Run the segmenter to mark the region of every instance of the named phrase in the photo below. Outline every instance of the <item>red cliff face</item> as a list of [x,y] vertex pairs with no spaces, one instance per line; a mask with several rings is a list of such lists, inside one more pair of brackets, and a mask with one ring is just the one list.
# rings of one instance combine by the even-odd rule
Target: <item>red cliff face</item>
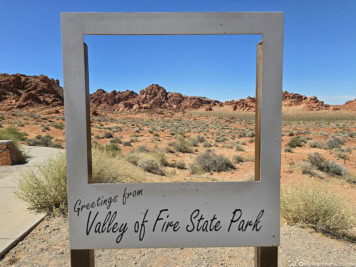
[[59,85],[59,81],[57,80],[51,79],[44,75],[36,76],[29,76],[21,74],[0,74],[0,110],[7,111],[9,110],[29,107],[46,106],[54,107],[63,105],[63,89]]

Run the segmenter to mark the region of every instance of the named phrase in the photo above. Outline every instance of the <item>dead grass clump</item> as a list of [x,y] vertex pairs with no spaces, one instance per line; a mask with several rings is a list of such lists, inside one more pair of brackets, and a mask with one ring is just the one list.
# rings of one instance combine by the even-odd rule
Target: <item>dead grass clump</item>
[[341,198],[329,192],[324,188],[314,183],[300,184],[281,189],[281,215],[286,219],[288,223],[294,225],[309,226],[319,231],[324,232],[342,235],[355,226],[355,218],[351,211],[351,210]]

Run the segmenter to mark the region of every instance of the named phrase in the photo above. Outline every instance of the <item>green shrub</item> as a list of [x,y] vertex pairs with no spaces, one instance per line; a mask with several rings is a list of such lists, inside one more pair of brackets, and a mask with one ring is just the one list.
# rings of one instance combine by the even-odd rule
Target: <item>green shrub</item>
[[295,136],[297,137],[293,137],[287,144],[287,146],[291,147],[292,148],[300,147],[305,146],[303,145],[307,142],[306,141],[303,137],[299,136]]
[[204,172],[221,172],[231,170],[236,168],[234,166],[229,159],[222,155],[217,155],[212,151],[207,150],[206,152],[200,153],[197,157],[195,161],[196,165],[200,166],[201,170]]
[[309,226],[319,231],[325,232],[323,231],[338,233],[343,233],[350,229],[354,226],[355,222],[353,214],[342,199],[328,191],[319,185],[307,183],[309,184],[300,184],[291,186],[287,188],[282,188],[281,193],[281,216],[285,218],[289,224],[293,225],[294,224],[305,226]]

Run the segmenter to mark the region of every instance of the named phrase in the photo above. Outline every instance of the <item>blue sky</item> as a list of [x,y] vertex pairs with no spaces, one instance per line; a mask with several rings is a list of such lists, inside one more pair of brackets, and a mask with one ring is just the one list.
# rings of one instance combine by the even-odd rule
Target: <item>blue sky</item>
[[[30,75],[44,74],[62,81],[62,64],[60,22],[60,12],[197,12],[250,11],[283,11],[285,15],[284,69],[283,90],[309,95],[315,95],[329,104],[341,104],[348,100],[356,98],[356,1],[301,0],[277,1],[236,1],[215,0],[195,1],[187,0],[151,1],[147,0],[75,1],[16,0],[8,1],[2,0],[0,7],[0,73],[22,73]],[[137,91],[153,83],[158,83],[170,91],[175,91],[190,95],[199,95],[221,100],[237,99],[255,94],[255,67],[256,45],[262,36],[253,35],[249,36],[85,36],[89,49],[90,87],[92,92],[101,87],[107,91],[129,89]]]

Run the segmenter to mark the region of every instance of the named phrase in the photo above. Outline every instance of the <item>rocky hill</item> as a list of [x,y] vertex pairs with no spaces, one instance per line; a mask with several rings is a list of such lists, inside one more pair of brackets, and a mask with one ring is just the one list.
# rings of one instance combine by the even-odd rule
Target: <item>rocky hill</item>
[[132,91],[127,90],[123,92],[111,91],[113,92],[107,93],[101,88],[91,95],[90,102],[92,107],[100,109],[123,111],[138,111],[154,109],[172,109],[176,110],[193,109],[197,109],[203,106],[210,105],[214,106],[220,104],[220,101],[212,100],[202,97],[185,96],[179,93],[168,92],[162,87],[157,84],[152,84],[144,89],[138,94]]
[[[152,84],[138,93],[128,90],[122,92],[118,91],[107,92],[103,89],[99,89],[90,96],[91,110],[124,111],[138,111],[167,109],[179,111],[204,108],[208,111],[212,110],[216,107],[225,106],[231,107],[233,111],[255,111],[256,100],[255,97],[248,97],[245,99],[226,101],[223,103],[203,97],[187,96],[177,93],[167,92],[166,89],[157,84]],[[59,85],[59,81],[49,78],[45,75],[35,76],[29,76],[22,74],[0,74],[0,111],[6,111],[14,109],[45,107],[58,107],[63,106],[63,88]],[[342,109],[356,111],[356,100],[346,102],[344,105],[334,106],[326,104],[315,96],[311,97],[285,91],[283,94],[283,101],[282,103],[284,110],[299,110],[308,111],[331,110],[338,110]]]
[[[284,110],[293,109],[301,109],[305,111],[309,111],[332,110],[337,110],[341,108],[338,106],[333,106],[326,104],[322,101],[321,101],[315,96],[309,97],[302,95],[294,93],[290,93],[284,90],[282,98],[282,106]],[[224,105],[231,106],[234,111],[255,111],[256,99],[255,97],[248,97],[245,99],[241,99],[236,101],[234,100],[224,102]]]
[[21,74],[15,74],[11,75],[7,74],[0,74],[0,110],[6,111],[14,109],[19,109],[27,107],[48,106],[50,107],[63,106],[63,88],[59,86],[59,81],[57,80],[51,79],[44,75],[36,76],[29,76]]

